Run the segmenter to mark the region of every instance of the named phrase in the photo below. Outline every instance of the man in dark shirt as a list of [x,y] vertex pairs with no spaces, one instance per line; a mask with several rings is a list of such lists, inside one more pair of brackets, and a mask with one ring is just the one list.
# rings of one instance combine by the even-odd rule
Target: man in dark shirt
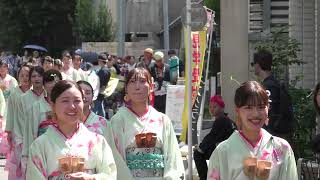
[[265,128],[268,132],[274,135],[280,135],[276,132],[282,130],[275,128],[274,124],[276,120],[276,119],[279,115],[280,95],[280,82],[276,79],[272,73],[271,66],[272,68],[272,54],[269,52],[265,50],[260,50],[254,54],[254,61],[250,64],[254,67],[255,75],[256,75],[262,79],[263,79],[262,85],[265,87],[268,94],[269,95],[270,105],[268,115],[269,113],[269,120],[268,124]]
[[105,111],[105,104],[104,106],[105,98],[106,98],[105,93],[104,93],[111,76],[111,74],[107,67],[102,67],[97,73],[97,75],[99,78],[100,87],[98,96],[96,100],[94,102],[94,107],[92,111],[98,115],[99,115],[108,119],[109,119]]
[[227,139],[233,132],[236,128],[234,124],[224,111],[225,104],[221,97],[222,96],[215,96],[211,97],[210,102],[210,112],[212,116],[216,118],[214,122],[211,130],[209,134],[206,135],[198,147],[196,144],[194,151],[194,159],[196,166],[200,179],[201,180],[206,180],[207,176],[208,167],[207,166],[206,160],[208,160],[216,147],[217,144]]

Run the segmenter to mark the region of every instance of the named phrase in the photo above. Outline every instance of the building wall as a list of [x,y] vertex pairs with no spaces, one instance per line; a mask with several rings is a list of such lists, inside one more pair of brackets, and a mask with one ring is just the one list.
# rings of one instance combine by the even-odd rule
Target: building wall
[[235,120],[234,105],[233,99],[235,93],[235,89],[239,87],[239,84],[235,81],[230,79],[232,77],[241,83],[248,80],[249,75],[248,44],[248,0],[224,0],[220,1],[221,17],[221,93],[226,103],[226,112],[230,113],[230,117]]
[[[299,41],[302,45],[303,39],[303,33],[302,35],[303,28],[302,23],[303,25],[303,15],[302,17],[303,9],[303,4],[301,0],[291,0],[289,4],[290,9],[289,10],[290,17],[289,18],[289,26],[290,24],[289,31],[289,36],[292,38],[294,38]],[[294,65],[289,68],[289,78],[292,79],[297,76],[302,75],[303,71],[303,67],[301,66]],[[301,80],[297,85],[301,87],[303,84]],[[299,58],[302,58],[302,53],[299,53]]]
[[289,0],[271,0],[270,9],[270,17],[271,15],[270,27],[274,27],[276,25],[288,25],[288,21],[289,13],[288,15],[289,7]]
[[291,0],[290,3],[289,23],[291,27],[289,33],[290,37],[297,39],[302,45],[302,52],[299,54],[305,64],[298,66],[292,66],[289,68],[290,78],[293,79],[299,75],[303,75],[302,79],[297,85],[301,87],[308,88],[313,88],[315,83],[315,71],[316,73],[315,67],[316,63],[315,62],[315,26],[315,0]]
[[[106,52],[106,51],[111,54],[115,54],[117,53],[118,43],[116,42],[83,42],[82,45],[82,50],[90,52],[98,52],[96,53]],[[138,57],[143,54],[143,50],[146,48],[150,48],[155,49],[157,48],[152,45],[155,44],[151,41],[143,41],[139,42],[126,42],[125,45],[125,55],[131,55],[136,57],[136,60],[138,60]]]
[[161,29],[163,23],[162,2],[161,0],[128,0],[127,2],[126,13],[127,11],[126,20],[126,29],[127,27],[126,32],[130,33],[133,32],[159,32]]
[[[133,33],[144,33],[148,34],[148,37],[144,38],[136,38],[134,39],[138,41],[143,40],[150,40],[155,42],[154,46],[160,49],[163,45],[163,40],[156,37],[159,32],[163,29],[163,0],[126,0],[126,28],[126,33],[132,33],[135,38],[137,36]],[[168,14],[169,24],[180,16],[182,10],[185,6],[185,0],[168,0]],[[170,29],[170,47],[175,48],[175,49],[180,48],[181,34],[181,24],[179,20],[175,26]],[[117,16],[118,0],[105,0],[110,10],[116,27],[117,27]],[[97,2],[101,0],[93,0]],[[162,35],[159,37],[163,38]],[[158,46],[161,45],[161,47]]]
[[[126,5],[127,13],[127,32],[154,32],[159,33],[163,28],[163,0],[128,0]],[[172,1],[168,0],[168,15],[169,23],[171,22],[181,15],[181,11],[185,5],[185,0],[178,0]]]

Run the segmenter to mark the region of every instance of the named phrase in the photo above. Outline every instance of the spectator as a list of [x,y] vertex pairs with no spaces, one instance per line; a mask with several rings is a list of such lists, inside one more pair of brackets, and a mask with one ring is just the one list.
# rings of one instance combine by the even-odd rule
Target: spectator
[[136,65],[136,60],[134,56],[127,56],[127,60],[128,70],[129,73],[133,68],[134,70],[134,68]]
[[[265,88],[269,96],[270,101],[269,118],[269,122],[267,126],[266,125],[266,130],[272,134],[289,140],[294,127],[293,123],[293,113],[292,106],[289,95],[285,89],[275,77],[272,73],[272,54],[268,51],[264,50],[260,50],[254,54],[254,60],[251,64],[254,68],[255,74],[262,79],[263,79],[262,84]],[[286,108],[283,113],[283,104],[289,104],[284,108]]]
[[155,65],[155,62],[153,58],[153,50],[150,48],[146,48],[144,51],[144,56],[141,62],[138,63],[136,67],[141,67],[147,69],[150,73],[151,68]]
[[42,62],[42,66],[44,70],[45,71],[49,71],[47,70],[53,69],[54,63],[54,59],[49,56],[47,56],[43,58]]
[[116,75],[119,75],[121,73],[120,66],[122,59],[121,57],[113,56],[112,57],[112,65],[115,69],[116,71]]
[[221,97],[217,95],[210,98],[210,113],[215,119],[214,124],[213,122],[212,128],[209,134],[206,135],[198,147],[196,144],[194,151],[194,159],[198,172],[200,179],[201,180],[206,180],[207,178],[207,174],[208,168],[206,160],[210,160],[209,159],[212,153],[218,144],[223,141],[227,139],[233,132],[236,128],[234,124],[224,111],[225,104]]
[[154,108],[163,113],[165,113],[166,101],[167,87],[170,83],[170,69],[169,65],[164,63],[164,55],[161,51],[158,51],[154,54],[154,58],[156,61],[155,65],[151,68],[151,74],[154,80],[155,86],[154,91],[155,97]]
[[62,62],[60,59],[54,59],[54,64],[53,69],[57,70],[57,71],[61,72],[63,63]]
[[14,77],[15,77],[18,65],[18,61],[19,61],[16,56],[12,54],[9,52],[3,52],[3,55],[1,55],[0,60],[6,62],[6,63],[8,66],[8,74]]
[[98,96],[94,103],[94,107],[93,112],[103,117],[106,117],[105,107],[104,104],[105,98],[104,91],[106,90],[108,82],[109,82],[111,75],[107,67],[102,67],[98,72],[97,74],[99,78],[99,81],[100,87]]
[[64,51],[62,55],[62,63],[63,61],[62,71],[61,73],[64,80],[70,80],[76,82],[82,79],[79,73],[73,67],[72,61],[72,57],[69,52],[70,51]]
[[83,80],[87,80],[87,78],[85,72],[81,69],[81,65],[83,61],[82,57],[78,54],[75,54],[73,57],[72,61],[74,69],[77,71],[80,76],[80,79]]
[[116,68],[114,67],[117,67],[116,62],[113,62],[116,60],[112,57],[109,57],[107,61],[107,66],[108,68],[112,78],[116,78],[118,73]]
[[176,84],[177,82],[177,80],[179,76],[179,67],[180,61],[178,57],[177,58],[175,50],[169,50],[168,52],[169,60],[168,60],[170,68],[170,76],[171,82],[172,84]]
[[32,56],[32,62],[33,66],[41,66],[41,60],[40,53],[37,51],[33,51]]
[[[103,68],[107,66],[108,56],[107,54],[101,53],[100,55],[99,53],[98,60],[98,66],[101,68]],[[100,69],[97,69],[97,73],[99,70]]]
[[23,64],[30,62],[31,57],[30,56],[28,52],[28,50],[24,50],[24,55],[23,55],[20,63],[18,64],[21,66]]
[[92,64],[88,62],[87,63],[86,61],[85,66],[86,71],[85,71],[88,81],[92,87],[93,89],[93,100],[94,102],[97,98],[99,93],[100,86],[100,83],[99,78],[94,70],[94,68],[93,64]]
[[80,70],[81,68],[81,64],[83,60],[81,56],[77,54],[76,53],[73,57],[72,62],[73,66],[76,70]]

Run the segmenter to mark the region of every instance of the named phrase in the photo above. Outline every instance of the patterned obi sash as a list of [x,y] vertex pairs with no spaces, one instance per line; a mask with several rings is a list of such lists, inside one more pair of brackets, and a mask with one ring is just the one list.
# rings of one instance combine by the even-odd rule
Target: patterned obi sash
[[152,148],[141,148],[131,147],[133,148],[128,148],[126,151],[126,162],[134,177],[163,177],[164,167],[164,157],[162,151],[162,149],[156,147]]

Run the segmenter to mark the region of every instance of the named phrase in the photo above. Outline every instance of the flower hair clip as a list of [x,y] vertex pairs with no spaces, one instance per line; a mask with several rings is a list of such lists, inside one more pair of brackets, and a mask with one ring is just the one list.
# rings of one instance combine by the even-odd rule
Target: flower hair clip
[[54,81],[57,82],[60,80],[58,76],[57,78],[57,74],[51,74],[50,77],[53,77]]

